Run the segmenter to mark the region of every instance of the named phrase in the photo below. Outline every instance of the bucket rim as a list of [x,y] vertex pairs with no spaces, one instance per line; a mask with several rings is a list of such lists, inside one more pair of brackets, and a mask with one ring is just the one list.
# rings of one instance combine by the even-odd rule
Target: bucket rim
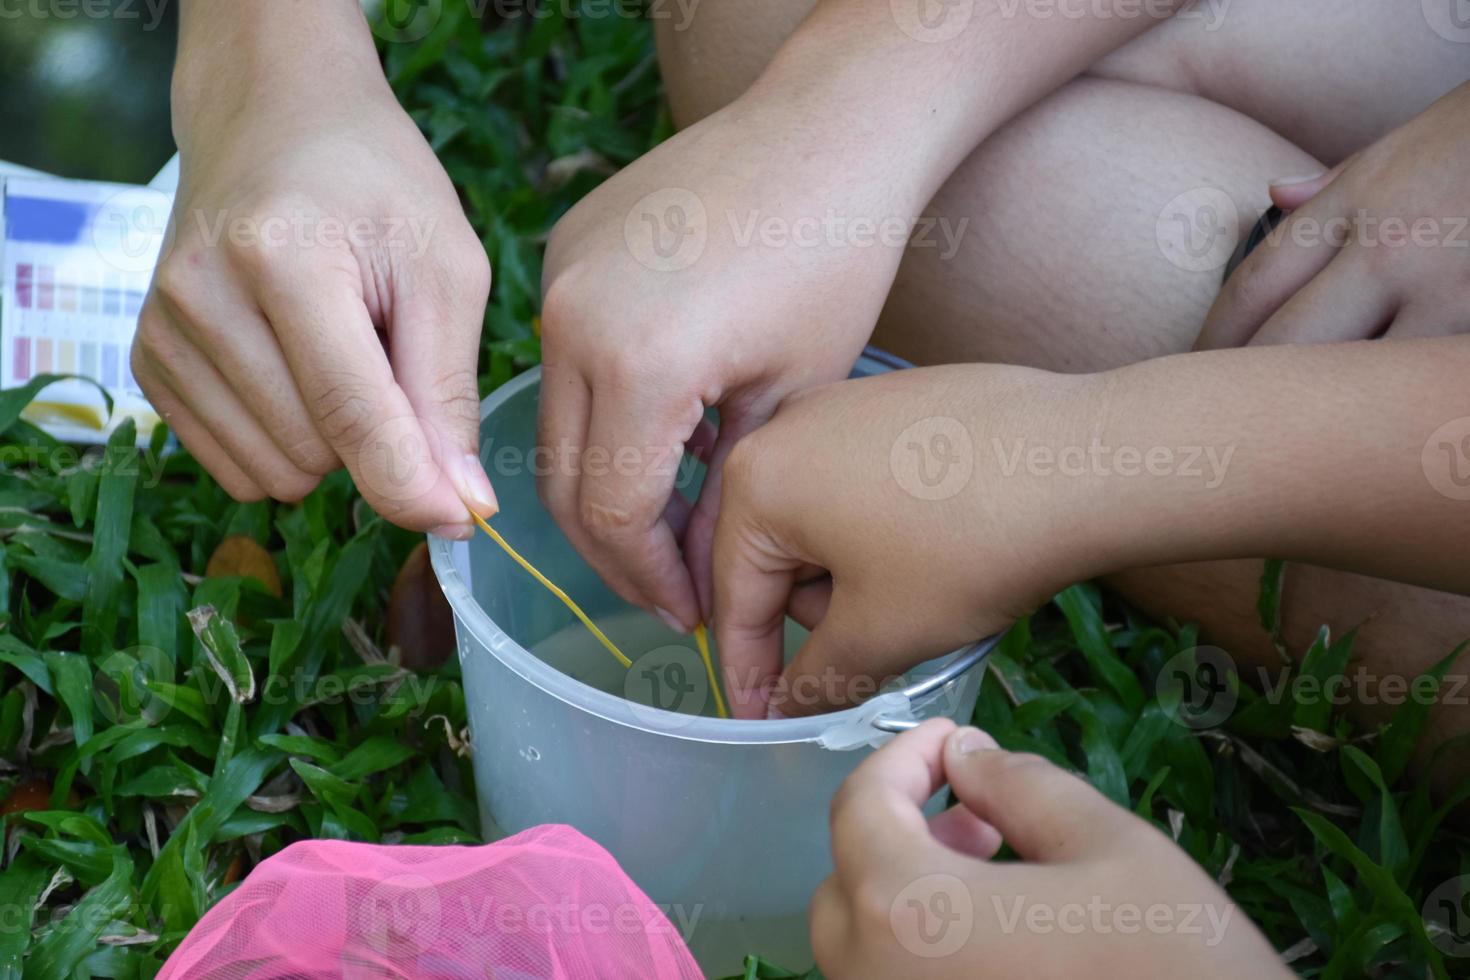
[[[868,722],[867,702],[838,711],[792,719],[749,720],[710,718],[639,705],[575,679],[541,660],[498,625],[474,598],[467,582],[460,576],[454,552],[470,545],[429,534],[427,540],[431,567],[456,619],[456,643],[460,642],[459,630],[467,628],[476,642],[506,668],[542,692],[574,708],[615,724],[653,734],[703,743],[743,745],[820,742],[824,734],[838,727]],[[540,380],[541,368],[539,364],[504,383],[480,402],[481,422],[500,405]],[[970,672],[965,670],[911,701],[914,711],[959,688]],[[939,671],[972,649],[968,647],[924,662]],[[883,372],[894,366],[869,350],[858,362],[868,361]]]

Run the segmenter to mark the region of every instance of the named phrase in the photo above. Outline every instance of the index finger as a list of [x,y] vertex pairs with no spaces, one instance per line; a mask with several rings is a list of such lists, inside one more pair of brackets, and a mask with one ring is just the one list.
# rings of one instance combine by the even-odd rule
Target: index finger
[[583,452],[577,502],[579,523],[591,546],[589,559],[600,572],[611,573],[629,583],[635,595],[628,597],[669,614],[687,630],[702,621],[692,583],[685,565],[677,537],[665,516],[686,444],[702,423],[704,407],[696,397],[683,399],[651,382],[644,384],[614,383],[594,377],[586,447]]
[[294,379],[321,435],[350,471],[360,492],[374,510],[396,524],[418,530],[471,529],[466,505],[437,461],[439,434],[423,424],[392,374],[388,359],[360,295],[344,278],[309,281],[298,273],[287,278],[276,275],[258,298],[281,344]]
[[1338,214],[1336,189],[1330,188],[1284,220],[1259,244],[1225,282],[1207,317],[1194,346],[1197,351],[1245,346],[1258,330],[1308,282],[1320,273],[1335,257],[1342,246],[1334,237],[1332,218]]
[[784,628],[785,612],[803,562],[793,556],[784,555],[766,535],[748,522],[745,514],[746,498],[736,479],[725,493],[725,504],[717,520],[713,549],[714,625],[722,672],[734,717],[742,719],[764,719],[772,685],[778,679],[784,664]]

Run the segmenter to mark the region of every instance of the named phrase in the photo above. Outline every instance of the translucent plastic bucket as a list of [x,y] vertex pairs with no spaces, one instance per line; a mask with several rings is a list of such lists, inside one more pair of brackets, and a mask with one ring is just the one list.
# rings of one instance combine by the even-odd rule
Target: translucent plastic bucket
[[[473,766],[486,831],[513,833],[541,823],[569,823],[607,848],[651,899],[664,907],[708,972],[736,972],[741,954],[756,951],[792,967],[810,964],[804,913],[814,888],[830,871],[828,804],[839,783],[887,733],[940,714],[968,721],[992,639],[923,665],[904,679],[904,693],[893,691],[854,709],[806,719],[750,722],[687,714],[691,708],[713,713],[692,638],[677,635],[619,600],[577,555],[537,499],[535,442],[540,370],[523,374],[494,392],[482,405],[482,454],[502,507],[495,523],[511,542],[578,601],[635,662],[628,672],[578,626],[568,611],[482,534],[466,544],[430,538],[432,564],[455,614],[458,649],[473,741]],[[890,364],[870,353],[857,363],[855,377],[888,370]]]

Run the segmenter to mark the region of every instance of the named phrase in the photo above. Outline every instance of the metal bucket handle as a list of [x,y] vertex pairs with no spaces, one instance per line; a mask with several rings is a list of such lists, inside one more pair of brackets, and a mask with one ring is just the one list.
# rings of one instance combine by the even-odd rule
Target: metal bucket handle
[[[1004,633],[998,633],[974,643],[955,656],[953,660],[938,672],[901,690],[909,702],[913,702],[954,681],[984,661],[1000,641]],[[880,714],[872,719],[871,723],[874,728],[885,733],[899,733],[916,727],[921,723],[915,720],[891,718]]]

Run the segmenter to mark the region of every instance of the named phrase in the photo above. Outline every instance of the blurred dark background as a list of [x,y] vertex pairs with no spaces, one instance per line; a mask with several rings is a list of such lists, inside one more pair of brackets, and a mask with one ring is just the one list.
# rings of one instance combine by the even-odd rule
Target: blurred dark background
[[169,119],[169,87],[176,37],[176,4],[171,0],[0,0],[0,159],[63,176],[140,183],[147,182],[174,152]]

